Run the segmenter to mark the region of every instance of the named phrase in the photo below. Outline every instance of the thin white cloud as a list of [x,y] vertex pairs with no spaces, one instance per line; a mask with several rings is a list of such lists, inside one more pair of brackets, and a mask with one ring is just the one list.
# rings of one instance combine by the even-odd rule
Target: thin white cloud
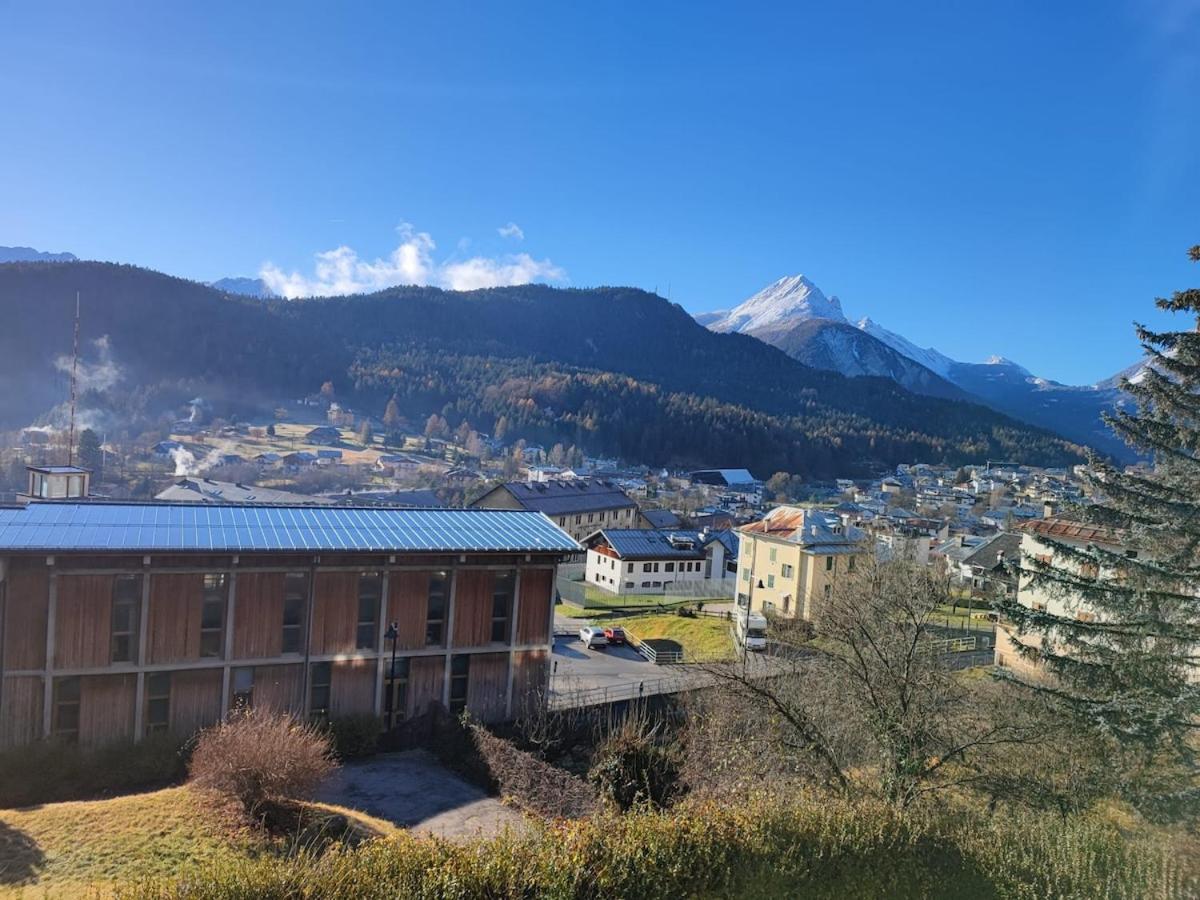
[[506,238],[511,238],[520,241],[524,240],[525,235],[522,229],[514,221],[509,223],[497,229],[499,235]]
[[565,281],[566,272],[548,259],[536,259],[526,253],[507,255],[499,258],[475,257],[464,260],[434,261],[433,254],[436,244],[427,232],[419,232],[407,222],[398,228],[400,243],[386,258],[362,259],[352,247],[344,246],[315,254],[314,273],[310,276],[298,271],[286,272],[268,261],[259,272],[260,276],[271,292],[288,299],[309,296],[327,296],[374,292],[400,284],[434,285],[455,290],[466,290],[524,284],[536,281]]

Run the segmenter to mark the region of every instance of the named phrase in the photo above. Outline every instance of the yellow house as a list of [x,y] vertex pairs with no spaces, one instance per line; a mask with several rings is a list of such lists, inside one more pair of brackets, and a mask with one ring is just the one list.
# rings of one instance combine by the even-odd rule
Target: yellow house
[[855,570],[856,559],[869,549],[865,533],[857,527],[844,525],[838,515],[817,509],[779,506],[761,520],[738,529],[740,540],[737,601],[740,607],[789,618],[800,618],[810,621],[819,616],[820,603],[829,597],[837,579]]

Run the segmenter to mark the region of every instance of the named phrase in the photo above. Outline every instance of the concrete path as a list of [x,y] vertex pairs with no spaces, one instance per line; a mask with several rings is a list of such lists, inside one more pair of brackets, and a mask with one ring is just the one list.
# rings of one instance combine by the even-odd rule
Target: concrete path
[[317,800],[353,808],[419,833],[428,833],[451,839],[496,835],[506,828],[521,829],[529,827],[522,815],[442,766],[433,755],[422,749],[382,755],[364,761],[345,765],[324,784],[318,793]]

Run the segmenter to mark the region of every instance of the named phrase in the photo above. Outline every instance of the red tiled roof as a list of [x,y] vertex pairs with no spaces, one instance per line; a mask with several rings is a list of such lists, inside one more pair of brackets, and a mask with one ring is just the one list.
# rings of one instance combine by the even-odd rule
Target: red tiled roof
[[1019,526],[1020,530],[1055,538],[1080,541],[1091,541],[1119,545],[1123,540],[1123,535],[1116,530],[1063,519],[1049,518],[1026,522]]

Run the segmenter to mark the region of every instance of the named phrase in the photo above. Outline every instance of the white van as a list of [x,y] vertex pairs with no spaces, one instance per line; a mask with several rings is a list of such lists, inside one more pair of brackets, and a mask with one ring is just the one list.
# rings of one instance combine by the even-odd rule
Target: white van
[[764,651],[767,646],[766,634],[768,625],[766,618],[762,614],[745,610],[740,610],[737,617],[736,626],[736,636],[740,645],[751,651]]

